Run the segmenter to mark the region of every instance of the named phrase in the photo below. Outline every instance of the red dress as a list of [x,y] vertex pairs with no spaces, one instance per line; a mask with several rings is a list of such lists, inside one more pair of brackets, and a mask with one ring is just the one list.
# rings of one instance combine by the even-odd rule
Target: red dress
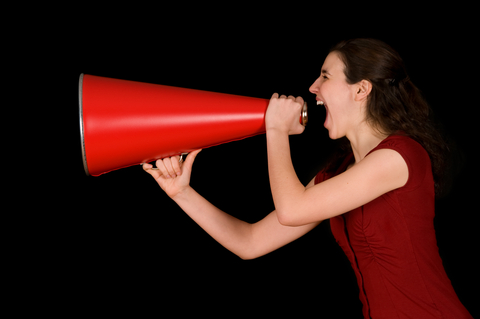
[[[423,319],[436,318],[473,318],[459,300],[444,269],[438,250],[433,222],[434,216],[434,186],[430,160],[427,152],[414,140],[404,136],[393,135],[385,139],[369,153],[381,149],[392,149],[400,153],[408,165],[409,178],[405,186],[389,192],[358,208],[339,216],[330,219],[332,232],[337,242],[345,252],[355,272],[363,305],[363,318],[419,318]],[[335,174],[319,173],[315,180],[316,184],[343,172],[354,159],[350,153]]]

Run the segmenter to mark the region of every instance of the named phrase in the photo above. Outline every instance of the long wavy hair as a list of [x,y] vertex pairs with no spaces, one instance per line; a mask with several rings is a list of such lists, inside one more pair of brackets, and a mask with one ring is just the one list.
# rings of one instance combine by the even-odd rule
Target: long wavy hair
[[[437,196],[441,195],[444,188],[443,172],[447,163],[446,158],[448,147],[431,116],[431,109],[418,88],[413,84],[408,75],[403,61],[399,54],[387,44],[379,40],[373,39],[359,39],[343,40],[329,51],[338,53],[345,66],[344,73],[349,84],[354,84],[367,79],[373,86],[367,100],[367,108],[366,121],[379,132],[386,135],[397,134],[403,134],[412,138],[422,145],[429,155],[432,165],[432,169],[435,185],[435,192]],[[351,151],[349,142],[343,146],[343,151]]]

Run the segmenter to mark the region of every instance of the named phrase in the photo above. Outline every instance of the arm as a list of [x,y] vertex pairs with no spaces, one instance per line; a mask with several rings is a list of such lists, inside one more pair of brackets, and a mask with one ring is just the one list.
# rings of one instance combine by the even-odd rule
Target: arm
[[[295,118],[299,114],[292,108],[292,104],[299,104],[292,98],[276,100],[277,96],[273,96],[271,103],[274,107],[270,113],[270,118],[267,108],[267,142],[269,177],[275,206],[280,223],[289,226],[299,226],[326,219],[342,214],[367,203],[387,192],[405,185],[408,179],[408,168],[404,159],[399,153],[393,150],[383,149],[374,152],[345,172],[310,188],[303,187],[295,173],[291,160],[288,136],[292,129],[275,123],[274,113],[281,113],[289,109],[294,115],[290,121],[291,125],[297,125]],[[288,117],[283,114],[283,122],[288,123]]]
[[[226,248],[243,259],[253,259],[271,252],[302,236],[316,226],[318,222],[300,227],[290,227],[279,224],[275,210],[259,222],[252,224],[244,222],[220,210],[195,191],[189,184],[192,166],[195,157],[199,151],[195,151],[188,156],[183,166],[179,165],[177,157],[156,161],[158,169],[153,169],[150,164],[144,164],[144,169],[153,176],[163,190],[201,227],[217,241]],[[313,186],[313,182],[309,186]]]
[[268,140],[270,180],[276,210],[281,224],[291,226],[297,226],[307,224],[319,220],[324,220],[345,213],[363,205],[390,191],[403,186],[408,181],[408,168],[404,159],[398,152],[388,149],[377,150],[345,172],[309,189],[303,187],[296,177],[288,152],[289,149],[285,142],[285,138],[271,134]]
[[308,224],[301,227],[291,227],[282,225],[279,223],[276,211],[272,212],[259,222],[252,224],[242,221],[220,210],[191,188],[184,193],[173,200],[203,229],[218,242],[223,246],[244,260],[253,259],[269,253],[293,241],[307,233],[320,223],[319,222]]

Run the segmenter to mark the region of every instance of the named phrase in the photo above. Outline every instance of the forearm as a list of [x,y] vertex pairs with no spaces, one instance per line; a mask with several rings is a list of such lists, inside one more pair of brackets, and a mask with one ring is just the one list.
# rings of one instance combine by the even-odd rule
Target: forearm
[[173,199],[198,225],[223,246],[235,254],[244,259],[250,246],[251,234],[252,225],[246,222],[240,220],[222,211],[216,207],[199,194],[193,188],[189,187],[187,189],[173,198]]
[[279,221],[283,224],[288,223],[288,215],[293,213],[305,189],[304,185],[299,180],[294,169],[290,153],[289,137],[286,133],[275,130],[267,131],[267,141],[268,163],[269,175],[272,194]]

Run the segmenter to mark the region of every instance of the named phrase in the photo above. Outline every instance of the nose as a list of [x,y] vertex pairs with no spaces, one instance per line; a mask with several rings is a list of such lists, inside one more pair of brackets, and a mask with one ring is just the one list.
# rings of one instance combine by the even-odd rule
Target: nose
[[320,86],[320,78],[316,78],[318,79],[310,86],[309,91],[314,94],[318,94]]

